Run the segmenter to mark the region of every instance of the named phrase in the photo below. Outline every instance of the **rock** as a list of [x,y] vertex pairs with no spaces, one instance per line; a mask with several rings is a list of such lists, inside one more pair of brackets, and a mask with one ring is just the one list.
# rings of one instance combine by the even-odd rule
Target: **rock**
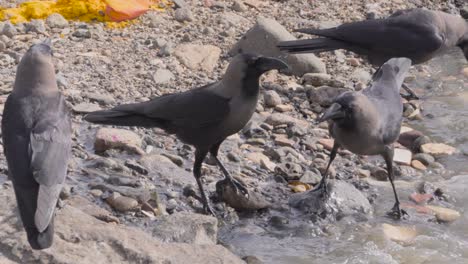
[[371,80],[372,76],[367,70],[357,68],[351,75],[350,78],[353,80],[359,81],[363,83],[367,83]]
[[259,257],[253,256],[246,256],[242,258],[247,264],[263,264],[265,263],[258,258]]
[[270,162],[271,162],[269,158],[267,156],[260,152],[251,152],[247,154],[246,155],[245,157],[249,160],[259,165],[262,163],[262,160],[267,163]]
[[417,204],[422,204],[426,203],[431,200],[433,199],[433,195],[428,193],[412,193],[409,198],[414,202]]
[[103,193],[104,192],[98,189],[93,189],[88,192],[93,196],[97,198],[101,197]]
[[282,125],[290,125],[305,126],[309,126],[308,122],[300,119],[295,118],[285,114],[279,113],[274,113],[272,114],[266,118],[265,122],[268,124],[275,126]]
[[184,163],[184,159],[181,157],[177,155],[173,155],[168,153],[162,153],[162,155],[166,157],[171,161],[178,166],[182,166]]
[[26,29],[26,32],[45,33],[46,31],[45,24],[43,20],[37,19],[32,19],[30,22],[25,25]]
[[294,110],[294,107],[292,105],[288,104],[282,104],[275,106],[274,110],[282,113],[286,112],[290,112]]
[[115,209],[121,212],[125,212],[129,211],[134,210],[138,207],[138,201],[132,198],[123,196],[116,192],[114,192],[111,196],[106,199],[106,202],[110,205]]
[[158,55],[163,56],[170,56],[174,51],[174,45],[173,43],[169,41],[163,45],[158,53]]
[[114,103],[115,101],[114,97],[113,96],[109,94],[97,93],[92,92],[90,93],[85,93],[85,96],[91,100],[96,102],[101,103],[105,105],[110,105]]
[[413,160],[416,160],[421,162],[424,166],[428,166],[429,165],[435,161],[435,158],[429,154],[425,153],[418,153],[413,156]]
[[331,151],[333,148],[334,143],[334,139],[330,139],[322,138],[323,139],[319,139],[318,142],[319,143],[327,150]]
[[189,21],[193,21],[194,18],[192,12],[187,8],[178,8],[180,9],[176,9],[174,15],[176,21],[181,22]]
[[265,159],[263,158],[259,160],[261,161],[260,162],[261,168],[265,169],[271,172],[274,172],[276,167],[276,165],[273,161],[272,163],[269,159]]
[[167,83],[174,79],[175,77],[173,73],[169,70],[165,69],[158,69],[153,76],[153,80],[156,84],[160,84]]
[[221,52],[220,48],[210,45],[183,44],[177,46],[173,54],[180,60],[180,62],[190,69],[195,70],[202,70],[208,72],[212,72],[214,69],[220,56]]
[[240,52],[260,54],[265,56],[278,57],[284,58],[286,62],[290,67],[291,71],[294,75],[301,76],[306,73],[315,72],[325,73],[326,71],[325,65],[321,60],[311,53],[305,54],[286,54],[280,51],[276,46],[278,42],[297,39],[275,20],[266,18],[259,18],[256,23],[232,48],[229,53],[234,55]]
[[343,217],[358,214],[372,215],[372,207],[364,194],[363,194],[352,185],[344,181],[335,180],[333,181],[329,181],[328,189],[330,193],[327,199],[323,199],[323,193],[319,191],[309,191],[304,193],[292,195],[289,201],[290,206],[294,207],[307,212],[321,216],[327,215],[335,218],[338,216]]
[[91,38],[91,33],[88,29],[81,28],[77,29],[74,33],[73,31],[72,36],[79,38]]
[[412,156],[412,152],[406,149],[402,149],[396,148],[394,150],[394,154],[393,161],[398,164],[409,165],[411,165]]
[[205,215],[186,212],[178,212],[171,215],[164,216],[159,220],[157,221],[153,230],[153,235],[164,242],[187,243],[198,245],[215,245],[217,241],[217,236],[218,228],[217,226],[218,222],[216,218],[212,216]]
[[274,141],[275,144],[279,146],[283,146],[294,147],[295,143],[293,140],[286,138],[288,137],[282,136],[277,136]]
[[399,143],[409,149],[414,149],[414,144],[417,138],[418,138],[421,136],[423,136],[422,132],[415,130],[409,130],[411,131],[401,132],[398,139],[398,143]]
[[414,141],[413,148],[414,151],[421,151],[421,146],[428,143],[431,143],[431,141],[429,137],[425,136],[420,136]]
[[57,13],[52,13],[54,14],[49,15],[46,20],[46,24],[51,28],[64,28],[68,27],[69,23],[68,22],[61,14]]
[[300,180],[301,182],[310,184],[314,186],[319,183],[322,177],[322,176],[315,172],[307,170],[301,177]]
[[6,36],[10,38],[11,38],[18,33],[17,29],[10,23],[12,22],[7,21],[3,26],[3,28],[1,34]]
[[426,207],[430,209],[435,215],[437,220],[441,222],[452,222],[458,219],[462,215],[457,211],[452,209],[436,206],[427,205]]
[[141,148],[142,143],[142,139],[135,133],[129,130],[120,129],[112,128],[101,128],[97,131],[94,147],[97,152],[101,152],[105,151],[109,149],[116,148],[128,150],[141,155],[145,153]]
[[467,79],[468,77],[468,67],[464,67],[466,68],[463,68],[462,73]]
[[418,234],[415,228],[415,227],[396,226],[384,223],[382,226],[384,235],[389,239],[395,241],[395,242],[410,243]]
[[358,173],[357,173],[359,178],[366,178],[370,177],[371,173],[371,171],[370,170],[358,169]]
[[[118,193],[124,196],[135,199],[136,200],[140,203],[142,203],[146,202],[151,199],[151,194],[149,190],[145,187],[137,188],[126,186],[115,186],[113,185],[93,182],[88,184],[91,189],[99,189],[102,191],[106,191],[111,192]],[[115,181],[116,176],[113,180],[111,177],[111,181]]]
[[360,65],[360,63],[358,59],[354,58],[349,58],[345,61],[352,66],[356,67]]
[[421,150],[424,154],[425,153],[437,156],[438,155],[451,155],[455,153],[456,151],[456,149],[455,148],[445,144],[441,143],[426,143],[421,146]]
[[162,163],[167,165],[171,165],[168,167],[177,167],[177,166],[172,160],[165,156],[158,154],[154,154],[152,155],[146,155],[141,158],[140,161],[141,164],[151,171],[153,171],[158,169],[159,168],[154,166],[157,164],[158,164]]
[[78,104],[73,106],[72,110],[76,113],[84,113],[82,114],[90,113],[90,112],[102,110],[102,109],[98,104],[90,103],[80,103]]
[[287,181],[294,180],[298,180],[303,174],[303,169],[299,164],[291,162],[283,162],[280,164],[276,166],[275,172],[280,175],[284,177]]
[[218,16],[217,21],[218,19],[218,23],[222,24],[228,27],[238,26],[242,24],[248,23],[249,21],[245,18],[233,12],[223,12],[222,14]]
[[380,181],[387,181],[388,179],[388,174],[387,170],[376,166],[371,168],[371,175],[376,179]]
[[276,91],[272,90],[271,90],[264,92],[264,101],[266,106],[269,107],[274,107],[282,103],[282,99],[281,98]]
[[427,168],[423,163],[418,160],[412,160],[411,165],[413,168],[423,171],[425,171]]
[[248,10],[247,6],[241,1],[239,0],[235,0],[233,3],[232,7],[231,8],[235,11],[240,12],[244,12]]
[[25,263],[45,264],[50,263],[75,264],[104,263],[209,263],[240,264],[244,262],[225,248],[218,245],[199,245],[180,243],[162,243],[143,230],[125,225],[109,224],[89,215],[84,207],[102,209],[90,203],[73,205],[69,203],[56,213],[54,243],[52,247],[46,250],[38,251],[31,248],[27,241],[25,232],[16,212],[16,202],[12,189],[0,192],[0,238],[0,246],[3,252],[9,252],[7,257]]
[[307,73],[303,75],[301,79],[301,83],[304,85],[321,86],[330,85],[331,81],[331,75],[324,73]]
[[125,166],[136,172],[141,174],[146,175],[148,174],[148,170],[146,168],[135,161],[133,160],[126,160],[124,163]]
[[240,192],[236,192],[231,184],[226,180],[221,180],[216,183],[216,192],[219,198],[231,207],[239,211],[253,211],[262,209],[267,208],[271,206],[264,198],[261,194],[251,190],[249,190],[248,194],[248,198]]
[[322,86],[317,88],[307,89],[307,94],[310,101],[310,102],[319,104],[322,106],[327,106],[331,105],[334,99],[335,98],[339,95],[344,92],[349,91],[348,89],[341,88],[337,88],[326,86]]

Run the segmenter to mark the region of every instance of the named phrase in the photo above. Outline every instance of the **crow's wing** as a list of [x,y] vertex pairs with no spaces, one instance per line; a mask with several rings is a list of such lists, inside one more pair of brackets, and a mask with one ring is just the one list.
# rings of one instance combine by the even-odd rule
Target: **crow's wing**
[[[37,208],[35,214],[35,224],[39,232],[44,231],[50,223],[61,189],[66,177],[68,160],[71,154],[71,121],[63,98],[60,94],[58,98],[58,104],[54,104],[59,108],[49,110],[44,112],[33,127],[30,136],[29,152],[30,158],[30,165],[33,177],[39,184],[39,191],[37,201]],[[57,101],[57,97],[49,99]],[[44,105],[55,105],[48,103]]]

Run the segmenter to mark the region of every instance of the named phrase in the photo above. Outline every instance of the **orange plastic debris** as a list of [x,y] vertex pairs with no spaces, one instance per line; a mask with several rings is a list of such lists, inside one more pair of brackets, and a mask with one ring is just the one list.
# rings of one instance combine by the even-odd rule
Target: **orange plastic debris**
[[149,10],[151,6],[151,2],[148,0],[106,0],[106,8],[105,12],[111,21],[118,22],[129,20],[136,18]]

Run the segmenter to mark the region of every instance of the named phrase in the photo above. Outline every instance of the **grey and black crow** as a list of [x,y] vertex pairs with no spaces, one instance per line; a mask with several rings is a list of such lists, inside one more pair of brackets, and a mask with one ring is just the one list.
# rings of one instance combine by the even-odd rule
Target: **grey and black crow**
[[52,51],[49,40],[39,44],[33,45],[22,58],[17,70],[13,91],[8,97],[5,105],[2,122],[2,131],[4,151],[8,164],[9,176],[12,181],[22,222],[27,233],[28,241],[33,249],[44,249],[52,246],[54,230],[54,213],[61,189],[66,177],[68,160],[71,155],[71,136],[72,130],[69,112],[64,99],[57,87],[54,68],[52,60]]
[[[391,58],[400,57],[411,58],[413,65],[425,62],[453,47],[459,47],[468,60],[468,22],[459,16],[438,11],[416,8],[405,10],[399,10],[387,18],[346,23],[334,28],[324,29],[299,29],[295,31],[320,36],[317,38],[279,42],[278,47],[283,50],[293,53],[322,52],[340,49],[348,50],[367,57],[370,63],[378,67]],[[402,86],[412,97],[418,98],[407,86]]]
[[361,92],[346,92],[340,95],[335,99],[333,104],[328,108],[318,120],[318,122],[329,121],[329,130],[331,135],[334,139],[334,144],[330,155],[330,159],[328,165],[320,183],[316,190],[324,190],[326,194],[328,170],[337,153],[338,149],[342,147],[358,155],[382,155],[387,165],[388,177],[393,189],[395,200],[395,204],[390,214],[397,218],[401,217],[402,212],[399,207],[399,202],[393,181],[393,162],[394,149],[392,145],[397,139],[399,135],[402,120],[403,106],[399,91],[407,72],[411,65],[411,60],[407,58],[393,58],[382,65],[374,76],[371,86],[365,89]]
[[195,161],[192,169],[202,196],[204,208],[207,213],[214,214],[204,190],[201,180],[201,165],[208,152],[212,155],[225,176],[232,184],[237,189],[248,195],[247,189],[234,179],[230,175],[217,157],[218,150],[221,144],[226,138],[242,129],[250,119],[255,110],[259,93],[259,79],[262,74],[273,69],[284,69],[288,66],[280,60],[273,58],[244,54],[239,54],[232,59],[224,76],[220,81],[181,93],[164,95],[146,102],[140,103],[121,105],[109,110],[97,111],[88,114],[85,118],[88,122],[112,125],[150,127],[159,127],[170,133],[175,135],[184,142],[195,147]]

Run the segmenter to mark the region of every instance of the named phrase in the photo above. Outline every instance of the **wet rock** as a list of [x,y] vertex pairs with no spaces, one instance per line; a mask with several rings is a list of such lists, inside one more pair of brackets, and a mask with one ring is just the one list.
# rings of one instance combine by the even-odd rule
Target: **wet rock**
[[380,181],[387,181],[388,179],[388,174],[387,170],[376,166],[371,168],[371,176]]
[[266,106],[269,107],[274,107],[282,103],[282,99],[281,98],[276,91],[272,90],[271,90],[264,92],[264,101]]
[[254,191],[249,190],[248,198],[241,193],[236,191],[230,183],[226,180],[216,182],[216,191],[219,198],[231,207],[239,211],[253,211],[270,207],[271,205],[264,199],[262,195]]
[[132,198],[123,196],[116,192],[114,192],[105,201],[115,209],[121,212],[125,212],[129,211],[134,210],[138,207],[138,201]]
[[413,159],[419,161],[424,165],[427,166],[434,162],[435,160],[435,158],[429,154],[425,153],[418,153],[413,156]]
[[431,143],[431,141],[429,137],[425,136],[420,136],[414,141],[413,148],[411,148],[415,151],[421,151],[421,146],[425,144]]
[[98,104],[90,103],[80,103],[78,104],[73,106],[72,110],[76,113],[84,113],[82,114],[90,113],[90,112],[102,110],[102,109]]
[[146,175],[148,174],[148,170],[144,167],[138,163],[132,160],[126,160],[124,164],[127,167],[136,172],[141,174]]
[[341,88],[337,88],[326,86],[322,86],[320,87],[307,89],[307,94],[310,101],[310,102],[319,104],[322,106],[327,106],[331,105],[335,97],[346,91],[348,91],[348,89]]
[[176,21],[180,22],[193,21],[194,18],[192,12],[187,8],[179,8],[175,10],[174,17]]
[[330,85],[331,81],[331,75],[324,73],[307,73],[302,76],[301,81],[302,84],[305,85],[321,86]]
[[427,168],[423,163],[418,160],[414,160],[411,162],[411,166],[416,169],[423,171],[425,171]]
[[372,207],[365,195],[364,195],[352,185],[344,181],[335,180],[328,183],[329,197],[325,200],[322,192],[313,190],[303,193],[292,195],[289,201],[290,206],[297,208],[303,211],[321,216],[323,218],[328,216],[332,216],[332,218],[341,217],[359,214],[372,215]]
[[298,164],[291,162],[283,162],[276,167],[275,172],[280,175],[284,177],[287,180],[298,180],[303,174],[303,168]]
[[413,241],[413,240],[418,234],[415,228],[416,227],[400,226],[392,225],[384,223],[383,225],[382,223],[383,232],[384,234],[387,238],[396,242],[409,243]]
[[97,152],[102,152],[113,148],[124,149],[139,154],[143,155],[145,153],[141,148],[142,143],[142,139],[135,133],[129,130],[110,128],[100,128],[97,132],[94,147]]
[[182,166],[184,163],[184,159],[181,157],[180,156],[167,153],[162,153],[163,156],[168,158],[171,161],[178,166]]
[[149,190],[145,188],[135,188],[127,186],[116,186],[108,184],[98,183],[90,183],[89,185],[90,189],[98,189],[104,192],[111,192],[118,193],[124,196],[135,199],[136,200],[141,203],[147,202],[147,201],[151,199],[151,194]]
[[159,168],[156,164],[164,164],[168,166],[173,168],[178,166],[167,157],[162,155],[156,154],[152,155],[148,155],[144,156],[140,159],[140,163],[148,169],[148,170],[153,171],[157,170]]
[[294,147],[295,143],[293,140],[289,139],[285,136],[277,136],[274,141],[275,144],[279,146],[281,146]]
[[302,126],[306,126],[310,125],[306,121],[295,118],[285,114],[279,113],[274,113],[267,117],[265,121],[266,123],[274,126],[283,125],[292,125]]
[[18,33],[17,29],[11,24],[12,23],[8,21],[4,24],[1,34],[6,36],[10,38],[11,38]]
[[53,13],[47,17],[46,22],[47,25],[52,28],[64,28],[68,27],[69,23],[68,22],[62,15],[57,13]]
[[403,149],[395,148],[394,153],[393,161],[398,164],[411,165],[412,156],[412,152],[406,149]]
[[23,263],[31,263],[44,264],[51,263],[74,264],[103,263],[127,263],[131,262],[142,263],[223,263],[240,264],[244,262],[223,247],[216,245],[199,245],[180,243],[162,243],[146,232],[134,227],[106,223],[87,213],[89,207],[103,210],[89,202],[82,204],[68,204],[56,213],[54,244],[50,249],[40,251],[34,250],[28,244],[24,230],[16,213],[16,202],[12,189],[2,191],[0,198],[0,216],[2,220],[0,224],[0,236],[4,239],[0,240],[0,246],[4,252],[9,252],[8,256]]
[[158,69],[153,76],[153,79],[156,84],[160,84],[167,83],[174,79],[175,78],[174,74],[170,71],[166,69]]
[[415,130],[409,130],[411,131],[401,132],[398,139],[398,143],[399,143],[409,149],[414,149],[414,144],[417,138],[418,138],[421,136],[423,136],[422,132]]
[[290,112],[294,110],[294,107],[292,105],[286,104],[280,104],[282,105],[278,105],[274,108],[276,112],[277,111],[282,113],[286,112]]
[[91,33],[88,29],[80,28],[78,29],[74,32],[71,34],[75,37],[80,38],[91,38]]
[[103,191],[102,191],[98,189],[93,189],[88,192],[93,196],[97,198],[101,197],[103,195]]
[[234,55],[240,52],[249,53],[254,53],[268,56],[285,58],[286,62],[290,67],[292,73],[298,76],[301,76],[306,73],[315,72],[325,73],[326,69],[323,62],[313,54],[284,54],[276,47],[277,43],[281,41],[293,40],[297,39],[275,20],[266,18],[259,18],[256,23],[232,48],[229,53]]
[[458,219],[461,215],[458,211],[451,209],[437,206],[427,205],[426,207],[430,209],[435,215],[437,220],[441,222],[452,222]]
[[182,45],[177,46],[173,54],[179,59],[179,61],[183,64],[190,69],[195,70],[200,70],[208,72],[212,72],[217,64],[221,51],[218,47],[210,45],[184,44],[180,44]]
[[424,144],[421,146],[421,150],[424,154],[425,153],[437,156],[438,155],[451,155],[455,153],[456,151],[456,149],[455,148],[445,144],[441,143],[426,143],[428,144]]
[[26,29],[26,32],[45,33],[46,31],[45,24],[43,20],[39,19],[32,19],[30,22],[25,25]]
[[358,169],[357,174],[359,178],[366,178],[370,177],[371,173],[371,171],[369,170],[362,169]]
[[414,202],[417,204],[424,204],[433,199],[433,195],[429,193],[412,193],[409,198]]
[[263,264],[265,263],[258,258],[259,257],[253,256],[246,256],[242,258],[247,264]]
[[158,220],[153,231],[153,235],[162,241],[165,242],[188,243],[198,245],[215,245],[217,241],[217,236],[218,228],[217,226],[218,222],[216,218],[211,216],[186,212],[180,212],[165,216]]

